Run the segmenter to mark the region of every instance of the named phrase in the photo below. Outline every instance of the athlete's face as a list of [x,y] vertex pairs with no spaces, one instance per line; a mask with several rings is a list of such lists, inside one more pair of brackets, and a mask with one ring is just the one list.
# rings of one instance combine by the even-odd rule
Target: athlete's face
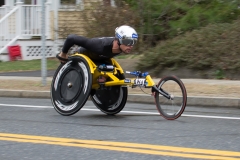
[[123,45],[120,45],[121,50],[125,53],[130,53],[133,47],[134,46],[129,46],[125,45],[121,44]]

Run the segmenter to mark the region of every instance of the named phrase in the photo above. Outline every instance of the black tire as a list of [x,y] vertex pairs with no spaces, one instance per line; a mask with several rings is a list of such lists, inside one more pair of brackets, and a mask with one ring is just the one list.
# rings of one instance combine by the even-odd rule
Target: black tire
[[60,64],[60,65],[56,71],[52,81],[51,88],[51,100],[55,110],[60,114],[66,116],[72,115],[79,111],[84,105],[86,102],[89,96],[91,90],[92,82],[92,75],[89,68],[88,64],[84,58],[80,57],[77,57],[73,58],[65,64]]
[[95,92],[90,95],[91,99],[97,108],[101,110],[104,113],[109,115],[113,115],[119,113],[124,107],[127,101],[128,93],[127,87],[115,86],[110,86],[112,87],[107,87],[103,89],[93,90],[93,92]]
[[176,119],[181,116],[181,115],[184,111],[187,103],[187,95],[185,87],[181,80],[178,77],[174,76],[168,76],[163,78],[158,82],[157,88],[164,91],[170,95],[171,95],[171,99],[169,99],[163,96],[157,92],[155,92],[155,100],[156,106],[159,112],[165,119],[172,120]]

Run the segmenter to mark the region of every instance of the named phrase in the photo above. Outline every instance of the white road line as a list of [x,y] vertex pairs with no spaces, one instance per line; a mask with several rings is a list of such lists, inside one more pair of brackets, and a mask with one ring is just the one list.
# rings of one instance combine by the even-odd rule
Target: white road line
[[[183,114],[180,116],[185,117],[189,117],[206,118],[219,119],[240,120],[240,117],[231,117],[215,116],[199,115],[193,115]],[[51,108],[51,109],[54,107],[50,106],[41,106],[25,105],[9,104],[0,104],[0,106],[6,106],[15,107],[32,108]],[[159,113],[157,112],[146,112],[130,111],[121,111],[121,113],[125,113],[140,114],[155,115],[159,115]],[[80,110],[89,111],[98,112],[101,110],[97,109],[91,109],[83,108]],[[90,107],[94,107],[96,106],[92,106]]]
[[24,105],[10,104],[0,104],[0,106],[5,106],[18,107],[31,108],[54,108],[51,106],[38,106],[28,105]]

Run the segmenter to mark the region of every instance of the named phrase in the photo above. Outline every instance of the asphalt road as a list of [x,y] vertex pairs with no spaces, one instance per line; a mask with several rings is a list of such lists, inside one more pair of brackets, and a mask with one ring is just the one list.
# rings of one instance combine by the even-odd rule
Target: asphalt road
[[1,110],[0,123],[0,159],[13,160],[26,159],[43,160],[51,160],[55,159],[62,160],[68,159],[69,160],[89,159],[100,160],[105,159],[109,160],[128,159],[134,160],[157,159],[179,160],[184,159],[240,159],[240,130],[239,126],[240,118],[240,109],[228,108],[198,107],[188,106],[183,116],[176,120],[172,121],[166,120],[158,114],[154,105],[131,103],[127,103],[123,111],[115,116],[108,116],[97,110],[93,103],[89,101],[86,104],[79,112],[72,116],[61,116],[53,109],[50,99],[3,98],[0,98],[0,106]]

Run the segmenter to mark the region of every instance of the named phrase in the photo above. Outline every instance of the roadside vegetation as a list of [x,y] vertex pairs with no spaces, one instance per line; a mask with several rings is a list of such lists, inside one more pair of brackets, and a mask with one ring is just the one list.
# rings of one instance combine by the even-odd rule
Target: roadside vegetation
[[180,36],[161,42],[151,49],[144,53],[140,60],[137,68],[141,70],[152,69],[154,74],[158,73],[165,69],[174,70],[181,68],[187,68],[193,71],[207,71],[211,70],[212,77],[219,78],[217,79],[226,78],[230,74],[235,74],[239,73],[240,69],[240,18],[232,23],[228,23],[214,24],[209,25],[200,29],[185,33],[184,35]]
[[[184,68],[191,70],[193,74],[201,72],[204,78],[215,78],[219,79],[226,78],[232,78],[234,74],[239,73],[240,65],[240,0],[150,0],[115,0],[115,8],[95,2],[90,5],[85,7],[81,14],[85,18],[84,25],[85,23],[86,36],[90,37],[107,36],[114,36],[114,28],[123,24],[133,26],[139,32],[139,41],[134,50],[134,55],[130,56],[122,55],[118,57],[122,59],[127,58],[139,58],[136,70],[149,71],[155,76],[159,76],[162,71],[180,71]],[[41,60],[22,62],[18,61],[11,65],[14,62],[8,62],[0,63],[1,72],[7,71],[24,70],[37,70],[41,69]],[[48,59],[47,64],[47,69],[55,69],[60,63],[54,59]],[[191,78],[190,74],[187,78]]]
[[[239,72],[240,64],[240,46],[239,48],[240,36],[240,0],[171,0],[154,0],[150,1],[146,0],[116,0],[117,9],[111,10],[113,8],[95,4],[95,12],[89,15],[93,18],[86,20],[87,26],[92,26],[87,30],[88,36],[113,35],[112,28],[122,24],[127,24],[136,28],[140,36],[138,45],[135,49],[135,54],[139,55],[140,59],[136,69],[141,70],[151,70],[151,74],[158,76],[161,71],[168,70],[178,70],[184,68],[191,70],[193,74],[200,71],[205,78],[231,78],[230,74],[235,74]],[[104,17],[108,18],[104,21],[98,21]]]

